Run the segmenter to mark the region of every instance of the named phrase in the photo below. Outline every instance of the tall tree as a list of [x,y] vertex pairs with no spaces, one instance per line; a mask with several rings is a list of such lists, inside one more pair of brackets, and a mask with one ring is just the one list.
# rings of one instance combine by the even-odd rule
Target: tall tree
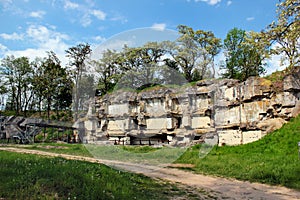
[[257,76],[265,72],[263,61],[265,57],[262,55],[266,48],[259,48],[258,46],[254,46],[253,44],[255,40],[255,34],[251,32],[248,33],[244,30],[236,28],[230,30],[224,40],[224,47],[226,60],[225,61],[225,65],[223,68],[226,70],[222,77],[238,79],[243,81],[244,80],[251,76]]
[[180,36],[174,45],[171,44],[171,48],[175,49],[170,49],[170,53],[178,64],[183,72],[185,77],[189,82],[199,80],[204,78],[207,74],[208,70],[212,70],[214,75],[214,59],[216,55],[220,52],[221,46],[221,40],[215,37],[211,31],[198,30],[194,30],[190,27],[183,25],[179,25],[178,29]]
[[109,50],[104,51],[102,55],[102,58],[97,61],[95,60],[91,61],[91,64],[95,66],[96,69],[99,74],[99,79],[98,83],[97,88],[100,91],[101,95],[105,94],[111,90],[112,90],[115,85],[118,81],[122,73],[120,66],[120,63],[117,61],[120,61],[118,52],[111,50],[107,49]]
[[44,89],[46,86],[45,87],[44,74],[44,70],[43,66],[46,58],[41,58],[37,57],[32,63],[33,64],[34,74],[32,82],[33,86],[34,94],[33,102],[34,100],[32,107],[36,107],[33,109],[38,109],[38,111],[41,118],[42,112],[42,103],[44,99]]
[[69,57],[70,61],[70,66],[73,67],[74,67],[73,72],[74,80],[75,84],[74,95],[74,105],[75,115],[74,117],[76,121],[78,117],[79,101],[79,84],[86,66],[86,60],[90,54],[91,53],[91,49],[89,44],[78,44],[77,46],[69,48],[70,49],[66,50],[66,56]]
[[122,86],[138,88],[145,84],[149,85],[150,84],[154,84],[155,80],[155,68],[158,64],[163,62],[162,57],[165,53],[165,51],[162,47],[160,43],[154,42],[150,42],[140,47],[132,47],[124,46],[123,50],[119,53],[117,57],[118,57],[117,62],[123,74],[124,72],[128,78],[128,80],[122,79]]
[[277,21],[273,21],[266,29],[267,30],[261,32],[261,37],[270,42],[273,54],[285,54],[282,58],[282,62],[288,60],[289,65],[287,69],[291,69],[294,65],[295,66],[299,65],[300,61],[300,4],[299,0],[279,0],[279,4],[277,4]]
[[72,102],[72,89],[73,83],[65,68],[62,67],[60,61],[54,52],[50,51],[47,57],[43,59],[35,60],[35,75],[33,78],[33,86],[36,96],[38,104],[39,111],[41,111],[41,103],[44,102],[46,106],[47,115],[48,121],[50,118],[50,112],[55,109],[56,110],[57,118],[58,119],[59,110],[65,110],[69,108]]
[[28,58],[24,57],[15,58],[14,56],[8,56],[1,61],[2,68],[1,72],[5,82],[6,89],[9,93],[10,105],[11,110],[15,110],[17,115],[24,111],[24,115],[26,116],[26,112],[29,104],[32,99],[33,94],[32,91],[32,86],[31,82],[33,74],[32,68]]

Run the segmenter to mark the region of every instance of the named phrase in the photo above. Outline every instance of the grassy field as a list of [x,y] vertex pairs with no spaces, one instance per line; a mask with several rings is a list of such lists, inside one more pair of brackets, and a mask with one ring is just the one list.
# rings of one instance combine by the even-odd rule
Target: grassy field
[[61,158],[48,158],[35,155],[22,154],[0,151],[0,199],[168,199],[174,197],[178,197],[193,198],[182,189],[180,189],[175,185],[156,181],[144,176],[115,170],[104,165],[95,164],[81,161],[69,160]]
[[183,163],[194,164],[195,166],[192,170],[198,173],[211,174],[226,177],[231,177],[243,180],[248,180],[254,182],[258,182],[285,186],[291,188],[300,189],[300,160],[298,156],[298,147],[297,143],[300,142],[300,116],[298,116],[285,125],[280,129],[266,136],[262,139],[258,141],[244,145],[234,146],[214,147],[210,153],[204,158],[200,160],[199,155],[200,145],[193,146],[184,153],[176,162],[179,163]]
[[[114,198],[111,195],[118,199],[131,198],[135,195],[140,199],[159,198],[166,198],[165,193],[159,187],[166,187],[167,194],[182,193],[175,186],[169,185],[161,185],[141,176],[115,171],[104,166],[98,166],[77,161],[68,161],[58,158],[54,159],[0,152],[0,197],[15,199],[13,195],[26,193],[23,197],[30,195],[34,197],[45,194],[43,197],[52,199],[57,195],[64,198],[73,197],[79,197],[82,192],[76,192],[78,188],[91,187],[96,184],[95,188],[90,188],[84,189],[92,195],[100,195],[98,189],[107,187],[100,185],[111,180],[114,181],[109,184],[109,188],[100,191],[108,191],[101,194],[103,198]],[[210,153],[204,158],[199,157],[201,146],[197,145],[187,149],[182,155],[182,152],[175,152],[179,158],[175,163],[180,163],[193,164],[195,167],[191,169],[197,173],[207,174],[234,178],[238,179],[284,186],[300,190],[300,166],[299,151],[297,143],[300,142],[300,115],[285,125],[280,129],[266,136],[260,140],[246,145],[234,146],[214,147]],[[163,155],[168,157],[173,153],[166,148],[155,148],[146,146],[140,147],[136,146],[132,147],[122,146],[110,148],[104,147],[94,149],[94,146],[78,144],[54,144],[41,143],[30,145],[12,145],[15,147],[33,149],[59,153],[86,156],[90,157],[94,154],[100,157],[109,153],[114,152],[117,158],[121,157],[126,159],[129,154],[133,160],[138,160],[140,163],[140,158],[154,159],[158,160],[157,155]],[[139,193],[140,191],[132,188],[151,188],[152,196],[146,192]],[[99,171],[107,174],[111,173],[114,175],[96,175]],[[55,184],[64,189],[56,191],[57,187]],[[123,189],[124,185],[128,185],[129,188]],[[81,172],[87,172],[88,176]],[[86,179],[86,183],[81,182]],[[71,191],[66,193],[63,191]],[[128,179],[129,181],[122,182]]]
[[77,144],[59,143],[37,143],[25,145],[11,144],[7,144],[3,143],[1,147],[7,147],[22,148],[26,149],[43,151],[56,153],[63,154],[75,155],[89,157],[93,157],[90,153],[85,147],[85,146],[81,144]]
[[178,158],[185,152],[186,148],[155,147],[145,146],[133,146],[111,145],[104,145],[82,144],[53,143],[37,143],[29,145],[22,145],[6,144],[1,147],[9,147],[22,148],[26,149],[43,151],[56,153],[73,155],[89,157],[93,157],[99,159],[120,161],[127,162],[137,163],[142,164],[142,163],[147,164],[157,165],[162,164],[170,164]]

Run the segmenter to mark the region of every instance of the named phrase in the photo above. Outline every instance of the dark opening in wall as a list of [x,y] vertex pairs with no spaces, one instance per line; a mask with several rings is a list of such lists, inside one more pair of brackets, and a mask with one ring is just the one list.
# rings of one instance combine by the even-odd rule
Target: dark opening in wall
[[210,117],[211,115],[211,110],[209,109],[205,111],[205,116],[206,116]]
[[107,124],[105,124],[104,126],[103,124],[102,131],[106,131],[107,129]]
[[194,140],[200,140],[201,138],[201,136],[196,136],[195,135]]
[[182,117],[178,117],[176,118],[177,120],[177,128],[180,128],[182,124]]

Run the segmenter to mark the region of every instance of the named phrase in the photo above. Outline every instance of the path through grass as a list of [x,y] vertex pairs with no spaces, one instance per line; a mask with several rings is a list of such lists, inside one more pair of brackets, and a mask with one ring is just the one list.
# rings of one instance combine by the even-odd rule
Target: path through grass
[[0,151],[0,199],[91,199],[168,199],[174,197],[182,197],[186,198],[190,196],[183,189],[179,189],[176,185],[154,180],[145,176],[116,170],[104,165],[73,160],[68,160],[61,158],[50,158],[34,155],[22,154]]
[[196,166],[192,169],[198,173],[218,175],[220,176],[238,178],[236,179],[272,184],[281,185],[300,190],[300,160],[298,156],[298,147],[297,143],[300,142],[300,116],[298,116],[285,125],[280,129],[266,136],[258,141],[244,145],[234,146],[214,147],[212,151],[203,159],[199,159],[199,150],[201,146],[197,145],[187,150],[176,162],[179,163],[184,163],[193,164]]

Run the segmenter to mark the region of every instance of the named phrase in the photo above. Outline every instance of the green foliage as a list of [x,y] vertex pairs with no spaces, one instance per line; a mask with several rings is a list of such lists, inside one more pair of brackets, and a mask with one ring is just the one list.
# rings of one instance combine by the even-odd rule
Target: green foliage
[[202,146],[198,145],[194,146],[185,152],[176,162],[183,163],[195,164],[196,166],[193,170],[199,173],[212,174],[221,176],[237,178],[238,179],[286,186],[292,188],[300,189],[300,160],[298,156],[298,147],[297,143],[300,142],[300,115],[280,129],[266,136],[258,141],[244,145],[236,146],[215,147],[205,158],[201,159],[199,157],[199,150]]
[[171,184],[157,182],[145,176],[118,171],[106,166],[97,164],[60,158],[48,158],[32,155],[26,155],[0,151],[0,198],[9,199],[167,199],[171,198],[175,195],[182,196],[184,193]]
[[209,73],[209,70],[212,70],[212,76],[214,77],[215,70],[214,67],[214,59],[216,55],[220,52],[221,46],[221,40],[214,35],[211,31],[198,30],[194,30],[190,27],[183,25],[178,25],[178,31],[181,36],[177,39],[177,43],[173,46],[173,50],[171,50],[171,54],[182,70],[187,81],[190,82],[205,79]]
[[70,59],[69,63],[70,67],[74,67],[76,69],[70,69],[71,72],[73,76],[75,88],[74,91],[74,102],[73,102],[75,114],[75,120],[77,120],[79,112],[79,108],[84,106],[83,105],[79,105],[87,99],[81,97],[80,94],[80,82],[86,70],[86,62],[85,62],[92,51],[89,44],[83,44],[81,43],[77,45],[66,50],[66,56]]
[[283,64],[287,59],[288,63],[288,70],[291,70],[294,66],[298,66],[300,62],[300,55],[299,50],[300,42],[299,37],[300,39],[300,11],[299,13],[300,5],[299,0],[280,0],[277,6],[277,21],[273,21],[265,30],[261,32],[261,38],[262,38],[270,43],[271,52],[272,54],[283,55],[281,62]]
[[266,48],[265,46],[260,46],[254,45],[256,42],[257,34],[252,32],[248,33],[244,30],[235,28],[230,30],[227,35],[224,41],[224,45],[225,55],[226,59],[223,67],[225,70],[223,77],[227,78],[231,78],[238,79],[242,81],[246,80],[249,76],[259,76],[265,72],[263,61]]
[[2,78],[1,84],[2,92],[7,92],[9,96],[9,101],[10,105],[8,106],[10,110],[14,110],[18,114],[25,111],[25,116],[27,110],[29,106],[30,101],[33,95],[32,87],[31,82],[32,82],[33,70],[28,58],[24,57],[15,58],[14,56],[8,56],[3,58],[1,62],[1,80]]
[[48,52],[48,57],[41,60],[40,65],[36,64],[36,72],[32,81],[33,89],[37,95],[39,110],[41,110],[40,106],[43,100],[46,104],[47,115],[48,121],[50,118],[50,113],[52,108],[56,108],[57,111],[69,108],[72,102],[72,90],[73,84],[65,69],[61,65],[59,60],[54,52]]
[[112,90],[115,85],[118,81],[122,72],[120,68],[119,57],[119,53],[115,52],[117,51],[108,50],[104,51],[101,59],[97,61],[95,60],[91,61],[91,65],[93,65],[96,67],[97,71],[99,74],[99,78],[97,88],[100,93],[100,95],[103,95]]

